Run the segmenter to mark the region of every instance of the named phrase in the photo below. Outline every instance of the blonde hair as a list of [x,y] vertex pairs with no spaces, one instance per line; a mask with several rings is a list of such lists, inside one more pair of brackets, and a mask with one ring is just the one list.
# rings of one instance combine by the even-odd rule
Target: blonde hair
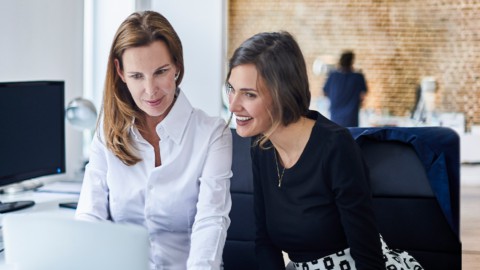
[[[107,148],[126,165],[133,165],[142,160],[137,156],[130,130],[134,124],[141,131],[145,126],[145,114],[138,107],[135,103],[126,85],[117,73],[115,66],[115,60],[118,60],[121,69],[123,69],[122,56],[125,51],[130,48],[137,47],[146,46],[156,41],[161,41],[165,43],[172,57],[172,59],[178,71],[178,77],[176,81],[176,87],[180,84],[184,74],[183,51],[181,42],[177,34],[167,19],[159,13],[152,11],[146,11],[132,13],[119,27],[115,35],[111,48],[107,67],[101,116],[103,116],[103,130]],[[99,124],[101,120],[97,124],[97,131]]]

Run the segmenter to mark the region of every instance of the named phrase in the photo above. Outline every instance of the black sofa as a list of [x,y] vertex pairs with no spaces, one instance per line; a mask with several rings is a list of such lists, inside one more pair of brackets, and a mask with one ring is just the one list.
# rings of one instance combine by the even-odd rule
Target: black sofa
[[[409,251],[427,270],[461,270],[461,245],[459,228],[460,220],[459,198],[460,194],[459,183],[459,137],[452,129],[437,127],[406,128],[388,127],[384,128],[350,128],[350,132],[360,146],[370,172],[375,212],[380,232],[390,247]],[[231,225],[228,231],[223,257],[225,270],[258,269],[254,250],[255,228],[253,209],[253,188],[250,158],[250,138],[240,138],[232,128],[233,144],[233,156],[231,190],[232,196]]]

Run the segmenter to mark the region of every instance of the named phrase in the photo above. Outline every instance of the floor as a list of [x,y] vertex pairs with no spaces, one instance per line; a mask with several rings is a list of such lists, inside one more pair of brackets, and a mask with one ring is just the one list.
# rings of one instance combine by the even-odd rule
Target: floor
[[480,269],[480,216],[479,212],[480,202],[480,165],[463,165],[461,169],[461,225],[462,255],[462,270],[476,270]]

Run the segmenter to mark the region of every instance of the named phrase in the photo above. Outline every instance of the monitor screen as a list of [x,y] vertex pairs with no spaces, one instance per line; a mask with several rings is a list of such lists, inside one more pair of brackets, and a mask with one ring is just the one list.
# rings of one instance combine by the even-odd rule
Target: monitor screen
[[34,82],[0,82],[0,187],[14,183],[42,176],[65,173],[65,131],[64,108],[64,81],[36,81]]

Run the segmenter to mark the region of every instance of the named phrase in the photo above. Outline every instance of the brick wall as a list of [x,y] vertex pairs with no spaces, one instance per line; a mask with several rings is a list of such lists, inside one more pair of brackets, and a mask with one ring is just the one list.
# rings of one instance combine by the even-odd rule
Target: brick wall
[[480,121],[480,2],[471,0],[424,0],[420,1],[398,0],[338,0],[334,1],[304,0],[297,1],[285,0],[230,0],[229,5],[228,58],[232,55],[234,49],[245,39],[258,32],[285,30],[293,34],[299,43],[306,59],[312,94],[316,96],[322,95],[321,89],[325,79],[325,75],[313,75],[312,68],[314,61],[319,57],[324,59],[333,58],[335,62],[343,49],[353,49],[356,54],[355,68],[362,70],[366,77],[369,89],[364,108],[375,110],[389,111],[392,115],[401,116],[408,115],[415,104],[415,89],[424,76],[434,76],[437,84],[436,107],[439,112],[460,112],[465,114],[467,130],[472,124],[479,125]]

